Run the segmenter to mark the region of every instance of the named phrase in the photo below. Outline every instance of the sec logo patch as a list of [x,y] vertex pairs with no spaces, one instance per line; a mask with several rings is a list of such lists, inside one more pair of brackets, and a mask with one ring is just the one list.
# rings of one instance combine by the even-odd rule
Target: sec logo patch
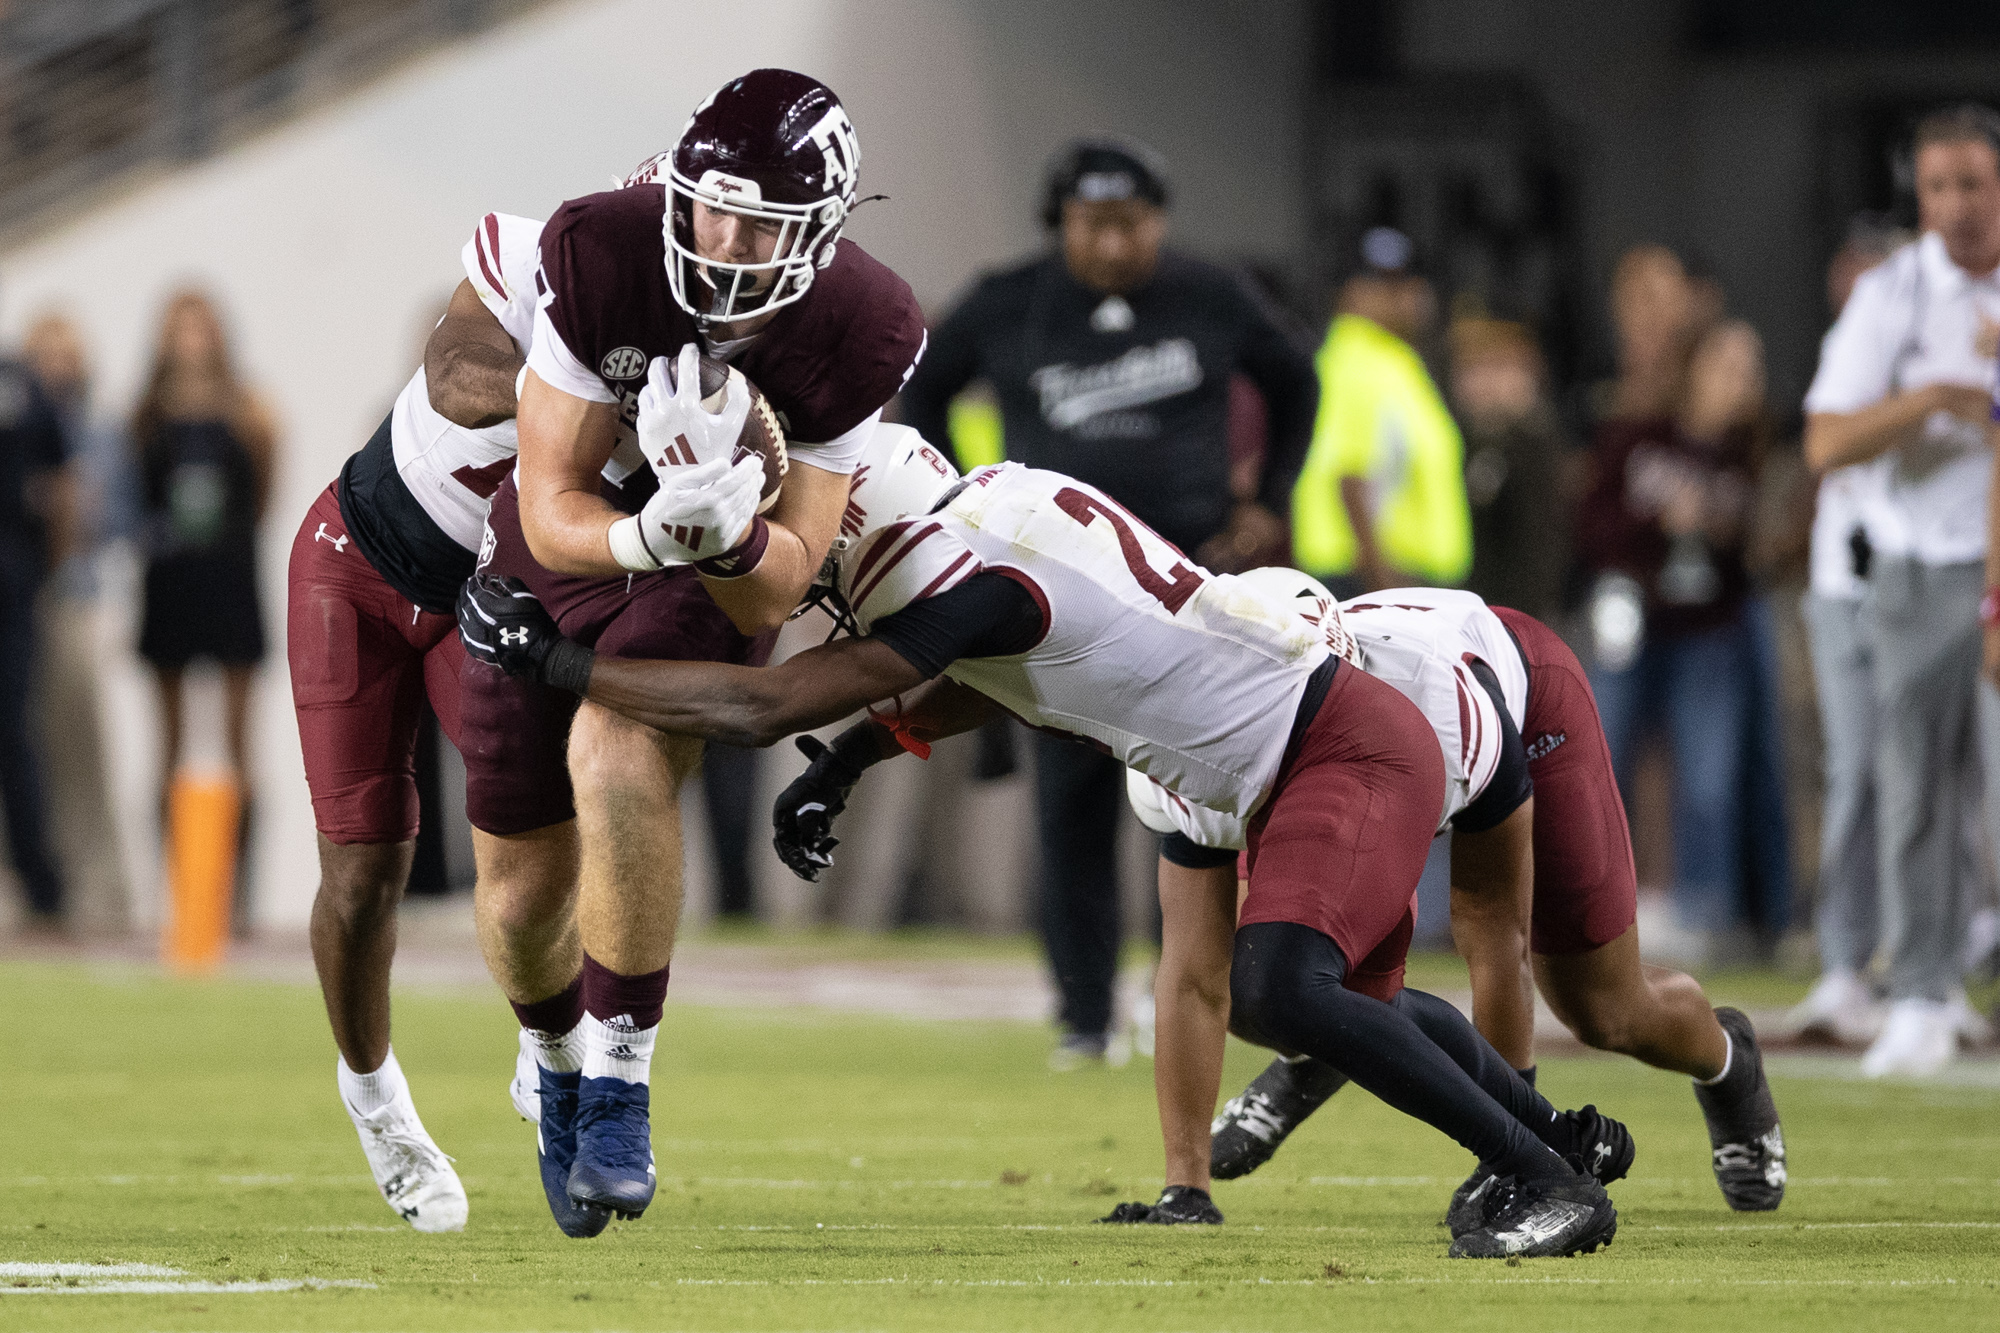
[[639,378],[645,371],[648,360],[640,349],[630,346],[622,346],[607,353],[601,363],[600,372],[603,378],[615,381]]

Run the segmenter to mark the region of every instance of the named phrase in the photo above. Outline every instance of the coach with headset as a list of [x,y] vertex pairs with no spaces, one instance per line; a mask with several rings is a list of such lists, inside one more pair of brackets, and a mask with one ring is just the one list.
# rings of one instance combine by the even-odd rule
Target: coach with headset
[[[903,419],[929,439],[945,440],[951,400],[974,381],[986,381],[998,403],[1006,457],[1077,477],[1107,492],[1169,541],[1213,566],[1231,567],[1233,555],[1273,544],[1308,445],[1319,395],[1311,356],[1288,335],[1280,318],[1234,274],[1163,247],[1170,190],[1159,157],[1137,143],[1092,138],[1071,144],[1051,165],[1041,216],[1056,244],[1041,257],[982,278],[932,331],[929,349],[902,395]],[[1042,856],[1041,930],[1061,996],[1062,1040],[1051,1065],[1066,1068],[1107,1054],[1120,930],[1114,835],[1125,802],[1123,770],[1115,759],[1064,739],[1040,734],[1036,751],[1038,823]],[[1265,460],[1255,499],[1232,498],[1228,438],[1231,379],[1240,372],[1260,391],[1268,414]]]
[[1913,158],[1921,237],[1861,277],[1823,345],[1820,364],[1806,399],[1805,458],[1816,471],[1862,468],[1875,496],[1866,530],[1865,591],[1861,619],[1875,671],[1878,862],[1889,1008],[1885,1025],[1861,1063],[1867,1076],[1933,1074],[1953,1057],[1958,1041],[1979,1025],[1966,1004],[1957,966],[1966,916],[1959,817],[1966,757],[1979,753],[1989,794],[2000,790],[2000,696],[1981,682],[1982,622],[1990,639],[2000,622],[2000,595],[1989,576],[1988,507],[1992,476],[1993,341],[2000,332],[2000,114],[1969,103],[1926,116],[1915,128]]

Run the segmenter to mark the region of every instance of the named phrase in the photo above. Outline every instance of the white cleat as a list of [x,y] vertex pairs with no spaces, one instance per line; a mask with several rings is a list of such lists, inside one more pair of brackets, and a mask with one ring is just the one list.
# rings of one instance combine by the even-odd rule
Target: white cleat
[[348,1107],[379,1191],[391,1208],[420,1232],[460,1231],[465,1227],[468,1214],[468,1198],[449,1158],[438,1147],[423,1126],[406,1086],[389,1104],[364,1117]]
[[1881,1034],[1862,1058],[1860,1068],[1864,1076],[1873,1079],[1893,1076],[1926,1077],[1940,1073],[1955,1057],[1958,1039],[1949,1008],[1944,1003],[1911,997],[1892,1004]]
[[519,1044],[515,1069],[509,1088],[510,1100],[521,1117],[531,1123],[540,1124],[540,1077],[538,1064],[534,1054],[535,1046],[526,1028],[519,1032]]
[[1830,971],[1823,974],[1810,993],[1787,1014],[1783,1029],[1793,1036],[1822,1035],[1849,1045],[1866,1045],[1881,1035],[1884,1019],[1883,1009],[1864,981],[1854,973],[1846,971]]

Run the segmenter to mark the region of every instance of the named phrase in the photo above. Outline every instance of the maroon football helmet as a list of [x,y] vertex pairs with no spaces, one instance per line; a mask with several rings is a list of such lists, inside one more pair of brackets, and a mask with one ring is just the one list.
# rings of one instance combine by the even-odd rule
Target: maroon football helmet
[[[665,178],[667,190],[667,268],[674,298],[704,326],[734,321],[797,301],[809,289],[816,270],[832,263],[837,237],[856,200],[860,154],[854,129],[838,97],[819,81],[789,70],[759,68],[724,85],[696,109],[672,150],[642,164],[624,182],[630,186]],[[701,258],[694,250],[693,210],[696,200],[711,209],[740,214],[775,226],[778,238],[769,262],[731,263]]]

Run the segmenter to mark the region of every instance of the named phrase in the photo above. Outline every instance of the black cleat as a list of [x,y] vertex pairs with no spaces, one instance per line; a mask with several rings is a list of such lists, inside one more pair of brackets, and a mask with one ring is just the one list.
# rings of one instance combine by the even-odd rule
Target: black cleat
[[1234,1179],[1250,1173],[1268,1161],[1288,1135],[1347,1082],[1346,1076],[1331,1066],[1312,1058],[1296,1061],[1276,1059],[1239,1096],[1228,1101],[1211,1126],[1211,1175],[1218,1179]]
[[1582,1162],[1584,1172],[1604,1186],[1626,1177],[1636,1155],[1636,1146],[1625,1124],[1598,1112],[1593,1104],[1579,1110],[1562,1113],[1572,1128],[1574,1139],[1570,1152]]
[[1502,1177],[1493,1188],[1496,1193],[1487,1210],[1487,1217],[1479,1226],[1454,1240],[1448,1253],[1451,1258],[1514,1258],[1559,1257],[1591,1253],[1613,1241],[1617,1225],[1617,1211],[1600,1183],[1584,1172],[1582,1159],[1571,1157],[1568,1163],[1577,1174],[1569,1177],[1526,1180]]
[[1506,1187],[1483,1163],[1454,1191],[1447,1211],[1446,1222],[1452,1237],[1456,1240],[1483,1225],[1488,1219],[1487,1215],[1497,1199],[1506,1194]]
[[1721,1084],[1693,1086],[1707,1123],[1712,1147],[1712,1165],[1719,1187],[1732,1211],[1771,1211],[1781,1206],[1787,1179],[1786,1151],[1780,1121],[1764,1071],[1755,1033],[1748,1017],[1735,1008],[1717,1008],[1716,1017],[1729,1036],[1732,1050],[1730,1072]]
[[1156,1204],[1148,1205],[1138,1201],[1122,1203],[1106,1216],[1097,1220],[1101,1223],[1143,1223],[1161,1225],[1191,1224],[1220,1225],[1225,1219],[1206,1190],[1186,1186],[1168,1186]]
[[[1625,1125],[1598,1112],[1593,1104],[1563,1114],[1573,1133],[1572,1154],[1587,1174],[1603,1186],[1626,1177],[1636,1154],[1635,1144]],[[1445,1220],[1455,1240],[1487,1222],[1495,1205],[1506,1196],[1490,1170],[1482,1164],[1454,1191]]]

